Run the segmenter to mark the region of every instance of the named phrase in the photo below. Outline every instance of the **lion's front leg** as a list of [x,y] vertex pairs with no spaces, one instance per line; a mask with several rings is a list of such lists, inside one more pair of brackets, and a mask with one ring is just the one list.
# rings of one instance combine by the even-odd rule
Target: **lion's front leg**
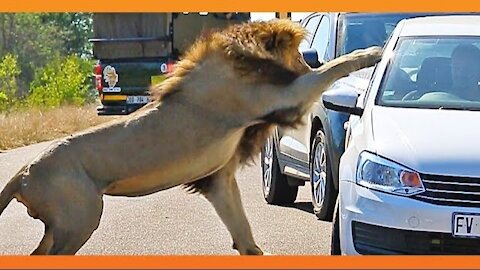
[[212,182],[209,190],[204,195],[211,203],[231,234],[233,241],[233,248],[237,249],[241,255],[262,255],[263,253],[261,249],[255,244],[249,223],[246,216],[241,201],[240,194],[233,171],[230,176],[226,173],[219,173],[212,177]]
[[242,204],[238,187],[234,176],[237,166],[237,161],[231,161],[229,164],[219,171],[212,175],[199,181],[198,184],[193,183],[192,188],[201,193],[210,201],[223,222],[229,231],[233,239],[233,248],[237,250],[242,255],[263,255],[262,250],[255,244],[249,223],[245,214]]
[[[351,53],[341,56],[306,74],[299,77],[290,84],[283,88],[263,86],[262,91],[255,91],[249,99],[258,101],[256,103],[252,103],[251,107],[256,109],[262,117],[262,119],[269,121],[264,117],[273,117],[273,123],[282,124],[278,119],[283,121],[292,122],[289,116],[299,117],[306,112],[309,107],[314,103],[329,86],[337,80],[348,75],[352,72],[375,65],[381,59],[382,53],[382,49],[378,47],[371,47],[369,48],[355,51]],[[257,107],[252,106],[257,105]]]

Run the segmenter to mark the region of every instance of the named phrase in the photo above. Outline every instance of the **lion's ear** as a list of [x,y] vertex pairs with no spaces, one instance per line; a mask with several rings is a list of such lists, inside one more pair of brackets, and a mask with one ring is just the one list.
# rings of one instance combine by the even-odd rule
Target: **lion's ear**
[[275,49],[285,49],[291,47],[291,43],[293,38],[293,34],[286,31],[281,31],[279,32],[275,32],[270,36],[268,38],[265,42],[265,49],[268,51],[272,51]]
[[306,30],[299,25],[290,21],[283,20],[279,20],[271,23],[272,31],[270,35],[265,39],[265,48],[267,51],[271,51],[275,49],[286,50],[299,48],[298,47],[301,41],[306,35]]

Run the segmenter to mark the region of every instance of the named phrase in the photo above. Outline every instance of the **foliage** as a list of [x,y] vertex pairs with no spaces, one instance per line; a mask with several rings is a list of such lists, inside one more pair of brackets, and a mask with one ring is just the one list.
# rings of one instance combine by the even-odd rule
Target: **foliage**
[[93,34],[92,21],[93,23],[92,13],[45,13],[40,16],[43,24],[50,24],[59,29],[62,33],[62,38],[64,45],[67,54],[73,54],[84,57],[91,57],[92,52],[92,48],[91,44],[88,40]]
[[10,110],[15,107],[29,105],[53,107],[62,104],[83,104],[91,100],[90,96],[92,63],[88,60],[92,56],[91,45],[88,41],[92,34],[92,13],[0,13],[0,111]]
[[45,66],[59,57],[65,57],[72,54],[86,58],[91,55],[88,39],[91,35],[92,27],[91,13],[0,13],[0,57],[9,54],[16,55],[21,72],[17,84],[19,88],[19,94],[24,95],[30,92],[28,88],[35,75],[36,70]]
[[65,104],[82,105],[91,100],[90,86],[89,81],[92,65],[91,61],[85,60],[73,55],[65,58],[58,57],[46,65],[45,68],[41,69],[36,73],[35,78],[31,84],[30,89],[30,93],[28,97],[28,105],[44,107],[54,107]]
[[12,106],[16,102],[17,98],[17,77],[19,76],[20,72],[16,57],[10,54],[6,54],[3,58],[0,63],[0,110],[4,110]]

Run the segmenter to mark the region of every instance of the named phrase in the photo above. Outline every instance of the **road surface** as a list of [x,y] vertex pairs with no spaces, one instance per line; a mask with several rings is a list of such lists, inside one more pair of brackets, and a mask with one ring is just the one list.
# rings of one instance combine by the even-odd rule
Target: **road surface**
[[[104,196],[105,206],[100,225],[89,240],[77,254],[90,255],[234,255],[238,253],[231,248],[232,241],[225,227],[216,214],[212,206],[202,196],[187,194],[182,188],[178,187],[147,196],[134,198]],[[314,216],[310,202],[309,185],[300,188],[296,203],[288,206],[272,206],[265,203],[261,193],[261,177],[259,164],[238,170],[237,176],[245,210],[250,221],[257,244],[266,252],[282,255],[327,255],[330,251],[330,235],[331,223],[319,221]],[[29,254],[38,244],[43,234],[43,223],[28,216],[26,208],[14,199],[0,217],[0,254]],[[51,143],[46,142],[0,153],[0,187],[3,188],[7,181],[25,164],[31,160]]]

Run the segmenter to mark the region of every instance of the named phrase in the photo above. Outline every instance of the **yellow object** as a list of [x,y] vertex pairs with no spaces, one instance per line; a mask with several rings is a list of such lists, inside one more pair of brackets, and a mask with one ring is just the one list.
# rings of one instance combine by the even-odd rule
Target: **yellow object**
[[122,101],[127,99],[127,96],[125,95],[102,95],[101,99],[103,100],[110,101]]
[[166,75],[153,75],[155,76],[151,76],[151,85],[155,85],[160,83],[166,79]]

